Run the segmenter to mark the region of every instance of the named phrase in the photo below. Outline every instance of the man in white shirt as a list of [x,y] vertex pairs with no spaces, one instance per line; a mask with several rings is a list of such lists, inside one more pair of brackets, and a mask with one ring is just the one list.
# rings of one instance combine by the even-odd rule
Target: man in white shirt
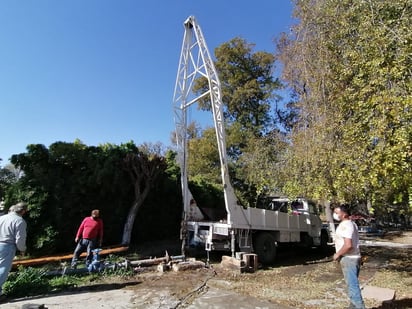
[[336,252],[333,257],[334,261],[339,261],[340,263],[348,291],[348,295],[351,303],[350,308],[356,308],[363,309],[365,308],[358,279],[360,267],[360,261],[361,257],[359,247],[359,237],[357,225],[351,221],[348,207],[346,205],[342,205],[335,208],[334,211],[333,216],[336,221],[340,221],[339,225],[336,230],[335,242]]

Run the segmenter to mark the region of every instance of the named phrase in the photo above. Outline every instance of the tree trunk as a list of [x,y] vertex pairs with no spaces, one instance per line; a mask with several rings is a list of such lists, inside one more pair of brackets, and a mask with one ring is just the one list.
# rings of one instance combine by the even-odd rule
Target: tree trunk
[[135,201],[129,211],[124,227],[122,239],[122,245],[126,245],[130,244],[132,229],[133,230],[134,223],[138,210],[140,207],[138,201]]
[[130,244],[132,232],[136,216],[140,208],[143,204],[154,182],[159,175],[160,171],[164,170],[164,158],[156,156],[151,159],[139,151],[138,153],[129,154],[124,160],[125,168],[129,174],[131,179],[133,182],[135,200],[129,211],[124,227],[122,239],[122,244],[126,245]]
[[333,218],[332,211],[330,206],[330,202],[328,201],[326,201],[325,204],[325,210],[326,218],[328,222],[329,226],[329,228],[333,241],[335,241],[335,226]]
[[[129,211],[124,228],[122,240],[122,245],[129,245],[131,240],[131,236],[136,216],[139,210],[146,198],[150,190],[150,185],[146,184],[142,193],[138,194],[141,190],[136,190],[136,199],[133,204]],[[139,186],[139,183],[136,183],[136,186]]]

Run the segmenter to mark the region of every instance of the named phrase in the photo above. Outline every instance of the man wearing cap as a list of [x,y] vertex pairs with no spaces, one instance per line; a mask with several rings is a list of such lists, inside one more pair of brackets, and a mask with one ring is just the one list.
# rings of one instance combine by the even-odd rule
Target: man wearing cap
[[101,220],[99,211],[100,210],[96,209],[91,212],[91,216],[84,218],[84,219],[78,229],[75,239],[77,245],[75,249],[71,264],[72,268],[76,268],[78,259],[79,259],[81,253],[87,249],[86,266],[88,266],[92,261],[93,255],[92,250],[98,246],[102,246],[103,234],[103,221]]
[[9,208],[9,213],[0,217],[0,295],[2,295],[2,287],[7,278],[12,266],[12,263],[16,253],[16,250],[20,251],[23,256],[27,248],[26,247],[27,225],[25,221],[22,217],[27,211],[27,205],[23,201]]

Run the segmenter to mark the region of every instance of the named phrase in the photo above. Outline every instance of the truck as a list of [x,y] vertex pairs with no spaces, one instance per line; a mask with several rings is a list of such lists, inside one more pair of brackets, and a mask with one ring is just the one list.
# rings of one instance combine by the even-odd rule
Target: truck
[[[303,207],[296,211],[283,211],[276,207],[270,208],[268,203],[265,207],[245,207],[239,203],[229,177],[222,95],[220,81],[202,31],[194,16],[189,16],[184,23],[184,33],[173,97],[173,107],[176,132],[176,140],[177,156],[181,172],[181,184],[183,204],[183,209],[181,227],[182,255],[189,246],[202,246],[208,254],[212,251],[229,251],[234,258],[236,252],[256,253],[258,257],[259,262],[265,264],[273,263],[276,257],[278,246],[282,244],[305,244],[309,246],[325,246],[328,236],[320,218],[304,199],[295,201]],[[206,96],[210,100],[219,156],[222,185],[225,209],[221,213],[198,206],[188,186],[188,144],[189,140],[188,127],[188,112],[190,107]],[[206,78],[208,82],[208,88],[201,93],[192,90],[196,79],[201,77]],[[282,203],[280,199],[273,199],[271,204]],[[291,206],[293,201],[283,200],[287,205]]]

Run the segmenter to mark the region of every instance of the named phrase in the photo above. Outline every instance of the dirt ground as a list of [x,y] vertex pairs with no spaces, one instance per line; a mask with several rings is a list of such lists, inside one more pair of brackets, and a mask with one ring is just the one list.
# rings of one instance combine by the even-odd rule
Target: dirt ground
[[[67,292],[23,299],[10,299],[0,305],[0,308],[14,309],[21,308],[37,308],[42,304],[48,309],[61,308],[67,309],[86,308],[145,308],[149,309],[160,308],[164,309],[175,308],[305,308],[346,308],[348,304],[345,287],[339,265],[325,261],[333,252],[325,254],[315,250],[309,251],[283,248],[279,250],[277,262],[269,267],[261,267],[255,273],[244,273],[223,269],[220,264],[221,255],[211,256],[210,267],[178,272],[170,271],[160,272],[153,268],[137,268],[135,275],[129,278],[105,279],[85,287],[74,288]],[[391,233],[384,238],[366,239],[362,241],[362,252],[366,259],[360,273],[360,282],[362,286],[366,284],[396,290],[396,298],[391,308],[412,308],[412,232],[403,232],[402,235]],[[170,255],[180,255],[178,248],[167,242],[144,247],[146,253],[152,252],[158,256],[167,249]],[[384,308],[380,302],[372,299],[365,299],[367,308]],[[205,260],[205,256],[197,259]]]

